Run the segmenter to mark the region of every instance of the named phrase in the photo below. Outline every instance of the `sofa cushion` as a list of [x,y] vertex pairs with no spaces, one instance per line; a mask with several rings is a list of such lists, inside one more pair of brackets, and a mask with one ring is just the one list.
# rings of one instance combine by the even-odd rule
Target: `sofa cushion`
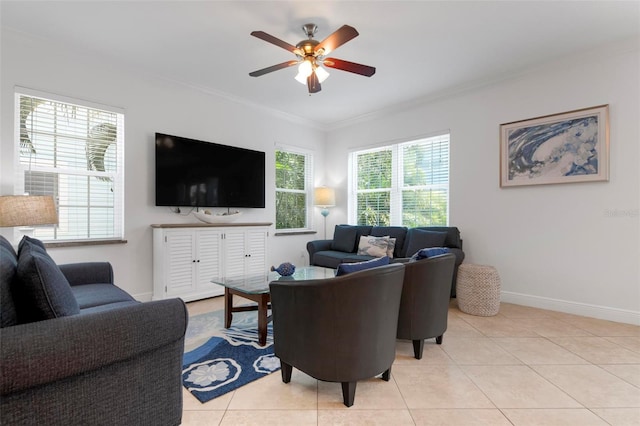
[[410,259],[410,261],[415,261],[433,257],[449,253],[451,249],[444,247],[433,247],[429,248],[419,249]]
[[374,257],[382,257],[387,255],[389,240],[388,236],[381,237],[369,236],[361,236],[359,240],[357,255],[366,255]]
[[46,249],[44,243],[40,240],[25,235],[21,240],[18,246],[18,256],[26,244],[31,243],[31,248],[41,249],[41,250],[46,252]]
[[340,276],[355,272],[377,267],[387,265],[389,264],[389,258],[386,256],[380,258],[376,258],[368,261],[355,263],[344,263],[339,265],[336,272],[336,276]]
[[12,246],[4,237],[0,236],[0,328],[8,327],[18,324],[18,319],[11,288],[14,284],[16,278],[17,260],[17,256]]
[[446,233],[445,243],[441,246],[452,248],[458,248],[462,249],[462,241],[460,237],[460,233],[458,228],[456,227],[432,226],[434,227],[417,227],[412,229],[425,230],[435,232],[442,232]]
[[72,286],[71,290],[81,310],[83,310],[97,306],[123,302],[135,301],[135,299],[126,292],[115,285],[108,283],[103,284],[88,284]]
[[356,244],[357,230],[355,227],[347,225],[336,225],[334,231],[333,242],[332,240],[331,247],[332,250],[350,253],[354,252],[355,244]]
[[393,257],[401,257],[404,246],[407,233],[407,228],[402,226],[373,226],[370,235],[375,236],[388,236],[396,239],[396,244],[394,250]]
[[447,235],[446,232],[437,232],[424,230],[413,228],[408,232],[408,243],[406,252],[406,256],[410,257],[420,249],[434,247],[441,247],[443,246]]
[[358,255],[351,253],[346,253],[341,251],[329,250],[325,250],[314,253],[314,265],[336,269],[339,264],[344,262],[347,257],[354,256]]
[[20,323],[37,321],[79,314],[79,307],[67,280],[51,257],[36,244],[26,241],[18,257],[17,276],[18,280],[12,289],[16,303]]

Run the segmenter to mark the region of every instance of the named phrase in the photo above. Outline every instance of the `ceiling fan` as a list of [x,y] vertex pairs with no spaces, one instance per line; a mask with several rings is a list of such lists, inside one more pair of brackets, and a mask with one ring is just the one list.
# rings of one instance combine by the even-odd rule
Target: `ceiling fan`
[[359,35],[355,28],[348,25],[344,25],[319,43],[314,37],[318,27],[314,24],[310,23],[302,26],[302,29],[308,38],[294,46],[262,31],[253,31],[251,35],[285,49],[295,54],[298,59],[288,61],[249,73],[253,77],[258,77],[268,73],[293,66],[299,65],[296,80],[307,85],[309,93],[318,93],[321,89],[321,84],[330,74],[320,65],[369,77],[375,74],[376,68],[369,66],[334,58],[325,57],[332,51]]

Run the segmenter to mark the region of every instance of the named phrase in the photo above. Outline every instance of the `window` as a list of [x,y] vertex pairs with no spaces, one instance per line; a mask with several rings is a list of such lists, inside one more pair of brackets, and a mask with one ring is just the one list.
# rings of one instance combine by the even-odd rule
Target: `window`
[[50,241],[123,239],[123,178],[124,118],[123,113],[85,105],[78,101],[61,100],[57,97],[37,95],[30,91],[22,90],[16,94],[16,128],[20,130],[16,137],[17,166],[16,193],[24,192],[33,195],[51,195],[55,199],[59,217],[59,226],[36,227],[35,237]]
[[349,213],[350,223],[356,223],[360,225],[400,225],[409,227],[424,226],[446,226],[448,222],[449,168],[449,134],[437,136],[373,149],[354,152],[350,154],[350,200]]
[[290,151],[292,150],[276,150],[275,154],[276,158],[275,164],[276,168],[276,230],[301,230],[310,228],[310,216],[312,180],[312,154]]

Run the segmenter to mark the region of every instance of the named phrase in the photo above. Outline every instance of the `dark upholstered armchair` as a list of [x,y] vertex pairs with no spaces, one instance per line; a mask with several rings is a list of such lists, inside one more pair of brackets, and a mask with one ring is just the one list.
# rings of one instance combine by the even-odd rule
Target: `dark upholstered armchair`
[[382,378],[388,382],[392,364],[395,358],[396,332],[404,272],[404,265],[392,264],[329,279],[300,281],[277,281],[270,284],[273,318],[274,342],[275,355],[280,358],[283,382],[289,383],[293,366],[319,380],[342,383],[343,401],[347,407],[353,405],[357,381],[383,373]]
[[424,339],[435,337],[437,345],[442,343],[443,335],[447,328],[447,320],[450,295],[450,288],[456,258],[453,254],[446,254],[405,264],[405,276],[398,322],[397,335],[398,339],[407,339],[413,341],[415,359],[421,359],[424,345]]

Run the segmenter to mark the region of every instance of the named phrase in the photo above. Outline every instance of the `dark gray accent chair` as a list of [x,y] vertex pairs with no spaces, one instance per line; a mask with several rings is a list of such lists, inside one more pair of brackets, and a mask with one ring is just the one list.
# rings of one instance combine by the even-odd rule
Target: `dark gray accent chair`
[[188,318],[185,304],[179,299],[141,303],[113,284],[113,271],[110,263],[102,262],[58,265],[67,282],[79,313],[40,320],[32,319],[34,310],[23,297],[25,286],[18,273],[18,256],[7,240],[0,236],[0,319],[0,425],[179,425],[182,417],[182,389],[181,376],[184,339]]
[[442,344],[443,335],[447,328],[447,323],[450,294],[450,283],[454,272],[455,260],[455,254],[445,254],[429,258],[405,263],[405,274],[397,330],[397,338],[412,340],[415,359],[422,359],[424,340],[435,337],[437,344]]
[[319,380],[342,383],[343,401],[347,407],[353,406],[357,381],[373,377],[381,373],[383,380],[388,381],[396,351],[396,333],[404,273],[404,265],[392,264],[328,279],[300,281],[277,281],[270,284],[272,306],[275,355],[280,358],[283,383],[289,383],[294,367]]

